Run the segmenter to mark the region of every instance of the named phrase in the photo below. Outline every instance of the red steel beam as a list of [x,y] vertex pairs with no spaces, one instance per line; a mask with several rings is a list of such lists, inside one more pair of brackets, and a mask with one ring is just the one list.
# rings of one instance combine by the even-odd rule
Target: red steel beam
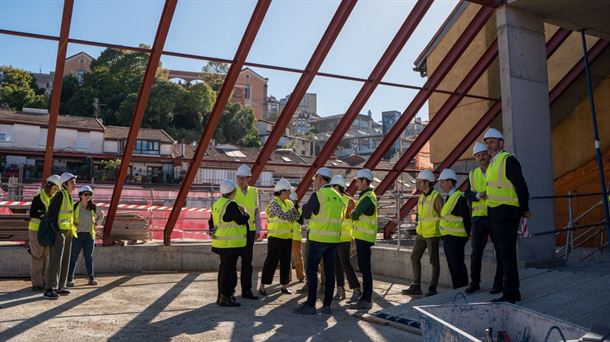
[[65,0],[64,5],[57,54],[54,79],[54,85],[51,97],[50,112],[47,133],[47,137],[44,161],[42,182],[44,183],[46,179],[50,176],[52,170],[54,146],[61,96],[61,92],[63,83],[63,76],[70,29],[74,0]]
[[331,136],[300,183],[296,191],[299,197],[302,197],[311,184],[311,179],[317,168],[325,164],[359,113],[383,78],[389,68],[402,49],[433,2],[432,0],[419,0],[415,5],[386,50],[369,76],[367,81],[363,86],[333,132]]
[[[426,82],[422,90],[420,90],[377,148],[366,162],[364,167],[371,169],[375,167],[404,131],[415,116],[458,60],[476,36],[494,13],[493,8],[481,7],[468,26],[457,40],[438,66]],[[353,181],[348,188],[348,192],[352,194],[355,189]]]
[[343,0],[337,9],[331,21],[314,52],[305,69],[289,98],[288,102],[282,111],[252,169],[252,176],[250,180],[250,185],[254,185],[272,153],[276,148],[277,143],[280,139],[293,116],[302,99],[334,43],[344,25],[356,4],[357,0]]
[[[391,186],[402,171],[419,152],[453,111],[463,98],[463,96],[451,96],[445,102],[436,114],[432,118],[426,126],[394,165],[393,170],[389,172],[379,185],[375,189],[376,195],[381,196]],[[497,40],[494,40],[462,81],[456,88],[456,92],[465,93],[469,91],[488,68],[498,55],[498,51]]]
[[167,221],[164,231],[164,245],[171,245],[171,234],[184,205],[186,198],[201,164],[209,144],[213,137],[219,121],[243,66],[272,0],[259,0],[254,10],[236,53],[234,60],[229,70],[218,95],[211,113],[194,155],[184,179],[170,215]]
[[[501,113],[501,102],[496,102],[481,118],[475,125],[456,146],[439,166],[435,170],[436,174],[443,169],[449,167],[459,159],[484,131]],[[578,79],[582,75],[584,68],[581,58],[549,93],[549,102],[551,106],[566,90],[566,89]],[[547,59],[554,53],[561,44],[572,32],[561,28],[547,43]],[[590,61],[594,61],[610,44],[608,41],[600,40],[589,50]],[[402,206],[400,212],[401,218],[407,215],[417,203],[417,198],[411,198]],[[389,236],[397,224],[390,222],[386,226],[384,235]]]
[[177,0],[166,0],[151,51],[144,77],[137,100],[129,132],[119,170],[105,224],[103,234],[103,244],[108,247],[112,242],[110,238],[112,227],[121,195],[136,142],[137,137],[155,78],[156,72],[160,62],[160,59],[177,3]]

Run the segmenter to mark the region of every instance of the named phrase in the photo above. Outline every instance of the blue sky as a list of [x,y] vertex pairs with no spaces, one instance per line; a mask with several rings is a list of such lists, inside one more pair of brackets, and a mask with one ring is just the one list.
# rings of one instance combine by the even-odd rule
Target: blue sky
[[[304,68],[339,4],[339,0],[273,0],[247,61],[297,68]],[[255,4],[252,0],[179,0],[164,50],[232,59]],[[415,0],[360,0],[356,6],[321,68],[322,71],[366,78],[413,7]],[[76,0],[70,36],[74,38],[134,46],[140,43],[152,44],[164,1],[154,0],[100,0],[94,1]],[[63,2],[54,0],[1,0],[0,5],[0,28],[59,36]],[[383,81],[422,85],[425,80],[412,70],[413,62],[459,0],[436,0],[407,44],[386,75]],[[11,65],[36,72],[48,72],[54,70],[57,42],[0,35],[0,65]],[[321,77],[316,77],[308,91],[318,94],[318,113],[324,116],[344,113],[361,87],[362,83]],[[417,92],[413,90],[379,86],[361,112],[371,110],[375,119],[380,121],[382,111],[391,110],[403,111]],[[254,69],[263,76],[269,78],[268,93],[280,98],[291,92],[300,74],[260,69]],[[164,56],[161,63],[167,68],[194,71],[199,71],[206,62]],[[83,50],[96,58],[103,49],[71,43],[68,48],[68,56]],[[425,106],[420,115],[427,117]]]

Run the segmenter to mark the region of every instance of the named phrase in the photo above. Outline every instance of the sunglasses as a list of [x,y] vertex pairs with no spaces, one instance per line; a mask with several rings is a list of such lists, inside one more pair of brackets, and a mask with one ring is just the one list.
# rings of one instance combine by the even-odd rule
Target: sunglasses
[[83,196],[90,197],[92,196],[92,193],[83,193]]

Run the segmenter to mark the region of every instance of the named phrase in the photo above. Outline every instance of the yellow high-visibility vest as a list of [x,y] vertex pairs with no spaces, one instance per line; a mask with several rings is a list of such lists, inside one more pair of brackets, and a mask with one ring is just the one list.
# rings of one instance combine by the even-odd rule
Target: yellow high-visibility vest
[[451,214],[460,197],[463,197],[463,193],[460,191],[455,191],[444,204],[441,211],[440,230],[442,236],[450,235],[458,237],[468,237],[465,227],[462,216],[456,216]]
[[70,231],[73,237],[77,237],[76,230],[74,223],[74,204],[72,198],[65,188],[61,188],[61,192],[63,196],[62,200],[62,204],[60,210],[58,218],[58,225],[60,230]]
[[[34,197],[39,196],[45,208],[47,211],[52,197],[49,197],[44,190],[40,190]],[[38,218],[30,218],[29,224],[28,225],[28,229],[32,231],[36,231],[36,233],[39,229],[40,224],[41,220]]]
[[223,219],[227,206],[234,201],[226,197],[222,196],[212,205],[212,216],[215,228],[215,232],[212,238],[212,247],[221,249],[226,248],[236,248],[245,247],[247,243],[247,230],[245,225],[240,225],[233,221],[229,222],[225,222]]
[[374,206],[374,213],[371,217],[362,213],[357,220],[353,220],[353,237],[357,239],[370,242],[375,244],[378,227],[378,208],[376,194],[372,190],[364,193],[358,200],[356,204],[356,208],[365,198],[369,198],[372,202]]
[[440,194],[434,188],[429,195],[421,194],[418,201],[418,222],[416,230],[417,234],[425,238],[437,237],[441,236],[439,228],[440,218],[440,214],[434,209],[434,203]]
[[[469,176],[469,180],[472,191],[479,193],[486,191],[486,177],[481,168],[479,167],[470,171]],[[480,199],[480,200],[472,202],[472,217],[487,217],[487,204],[485,199]]]
[[234,199],[235,202],[245,208],[250,217],[248,222],[250,231],[256,231],[256,219],[255,214],[256,210],[259,206],[259,199],[258,190],[256,187],[248,186],[245,196],[241,188],[237,187],[236,190],[236,195]]
[[330,187],[323,187],[315,192],[320,205],[318,215],[312,214],[309,224],[309,234],[308,239],[312,241],[327,243],[340,243],[340,238],[342,221],[343,207],[343,201],[340,194]]
[[486,172],[486,183],[487,205],[492,208],[504,205],[519,207],[519,202],[514,185],[506,178],[506,160],[511,154],[505,151],[501,151],[491,162]]
[[268,236],[283,239],[291,239],[293,231],[294,221],[285,220],[275,216],[270,216],[269,211],[270,205],[275,202],[279,205],[283,212],[287,212],[293,207],[292,202],[288,200],[289,204],[286,203],[279,198],[280,197],[275,196],[272,202],[268,202],[266,209],[268,221]]
[[351,242],[352,236],[353,226],[353,222],[350,218],[346,218],[347,209],[349,205],[350,201],[352,201],[351,197],[347,194],[343,194],[342,199],[344,203],[345,210],[344,211],[340,238],[340,242]]

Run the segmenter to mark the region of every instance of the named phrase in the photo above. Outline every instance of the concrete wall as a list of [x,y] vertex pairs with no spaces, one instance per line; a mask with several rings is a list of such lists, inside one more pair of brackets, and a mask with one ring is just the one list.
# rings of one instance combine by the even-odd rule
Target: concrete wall
[[119,151],[119,147],[118,149],[119,144],[118,140],[104,140],[103,151],[105,153],[118,153]]

